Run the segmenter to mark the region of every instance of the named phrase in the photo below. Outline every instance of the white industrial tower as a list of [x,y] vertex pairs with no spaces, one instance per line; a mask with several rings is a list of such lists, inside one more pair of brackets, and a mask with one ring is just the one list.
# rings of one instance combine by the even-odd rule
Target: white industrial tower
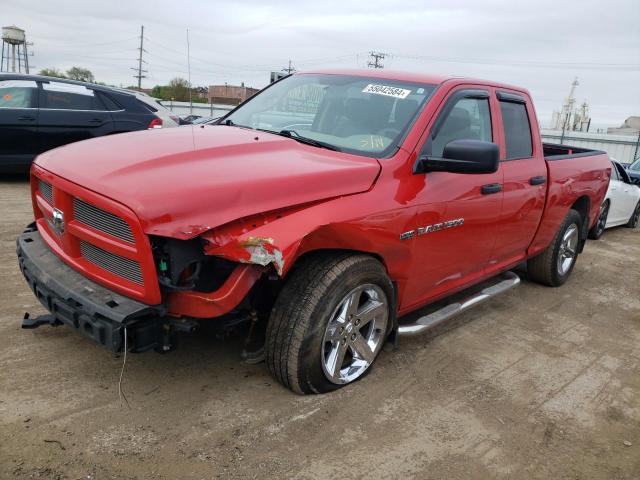
[[29,70],[27,46],[25,31],[15,26],[2,27],[2,53],[0,65],[0,71],[18,73],[24,72],[28,74]]
[[586,100],[578,107],[576,101],[575,94],[576,88],[579,84],[578,79],[575,78],[571,85],[569,96],[565,100],[560,111],[554,111],[552,119],[552,128],[557,130],[570,131],[576,131],[587,132],[589,128],[590,124],[589,107]]

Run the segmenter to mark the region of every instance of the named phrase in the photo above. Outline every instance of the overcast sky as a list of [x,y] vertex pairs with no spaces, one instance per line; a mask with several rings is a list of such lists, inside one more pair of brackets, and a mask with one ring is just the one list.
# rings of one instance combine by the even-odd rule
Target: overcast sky
[[527,87],[533,94],[540,122],[548,125],[553,109],[559,109],[574,77],[580,78],[576,98],[588,101],[594,126],[617,125],[630,115],[640,115],[640,0],[504,1],[449,0],[445,1],[343,1],[327,0],[312,2],[288,0],[257,1],[171,0],[88,1],[84,0],[0,0],[0,23],[25,29],[35,55],[30,60],[36,68],[53,67],[65,70],[75,65],[91,69],[97,80],[124,86],[136,83],[133,78],[141,25],[145,25],[145,57],[148,78],[143,80],[144,88],[166,83],[175,76],[187,77],[187,27],[190,31],[192,84],[197,85],[244,82],[249,86],[262,87],[268,83],[269,71],[283,69],[290,58],[297,70],[311,70],[323,67],[365,68],[371,49],[391,54],[384,60],[385,68],[486,78]]

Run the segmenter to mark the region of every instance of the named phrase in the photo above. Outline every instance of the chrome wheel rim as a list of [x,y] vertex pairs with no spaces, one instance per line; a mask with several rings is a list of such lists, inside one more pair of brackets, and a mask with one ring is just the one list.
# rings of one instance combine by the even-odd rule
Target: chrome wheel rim
[[324,334],[321,351],[321,361],[323,372],[328,380],[335,384],[344,384],[352,382],[361,376],[370,366],[382,347],[388,323],[388,301],[386,295],[378,285],[366,284],[356,288],[345,295],[331,315]]
[[571,268],[576,256],[579,235],[578,234],[578,228],[576,224],[571,224],[564,233],[560,246],[558,255],[557,266],[558,273],[563,276],[566,275]]

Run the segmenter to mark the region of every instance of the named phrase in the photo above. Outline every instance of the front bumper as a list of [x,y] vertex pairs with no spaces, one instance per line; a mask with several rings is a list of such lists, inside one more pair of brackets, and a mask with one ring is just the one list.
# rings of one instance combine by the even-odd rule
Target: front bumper
[[81,275],[63,262],[49,249],[33,225],[17,238],[17,253],[20,268],[28,284],[44,307],[59,321],[80,331],[83,335],[116,352],[123,350],[125,326],[127,334],[127,346],[129,351],[139,352],[158,347],[162,341],[164,308],[162,305],[148,305],[118,294],[99,285]]

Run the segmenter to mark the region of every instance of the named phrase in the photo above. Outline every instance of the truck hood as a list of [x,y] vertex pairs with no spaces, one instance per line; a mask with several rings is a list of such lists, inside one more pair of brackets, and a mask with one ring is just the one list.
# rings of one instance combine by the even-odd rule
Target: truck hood
[[207,230],[250,215],[276,210],[339,196],[363,192],[371,187],[381,168],[376,159],[325,150],[299,143],[292,139],[253,130],[226,126],[193,126],[122,134],[79,142],[44,153],[36,159],[36,164],[54,174],[125,205],[136,213],[146,233],[183,239],[192,238]]

